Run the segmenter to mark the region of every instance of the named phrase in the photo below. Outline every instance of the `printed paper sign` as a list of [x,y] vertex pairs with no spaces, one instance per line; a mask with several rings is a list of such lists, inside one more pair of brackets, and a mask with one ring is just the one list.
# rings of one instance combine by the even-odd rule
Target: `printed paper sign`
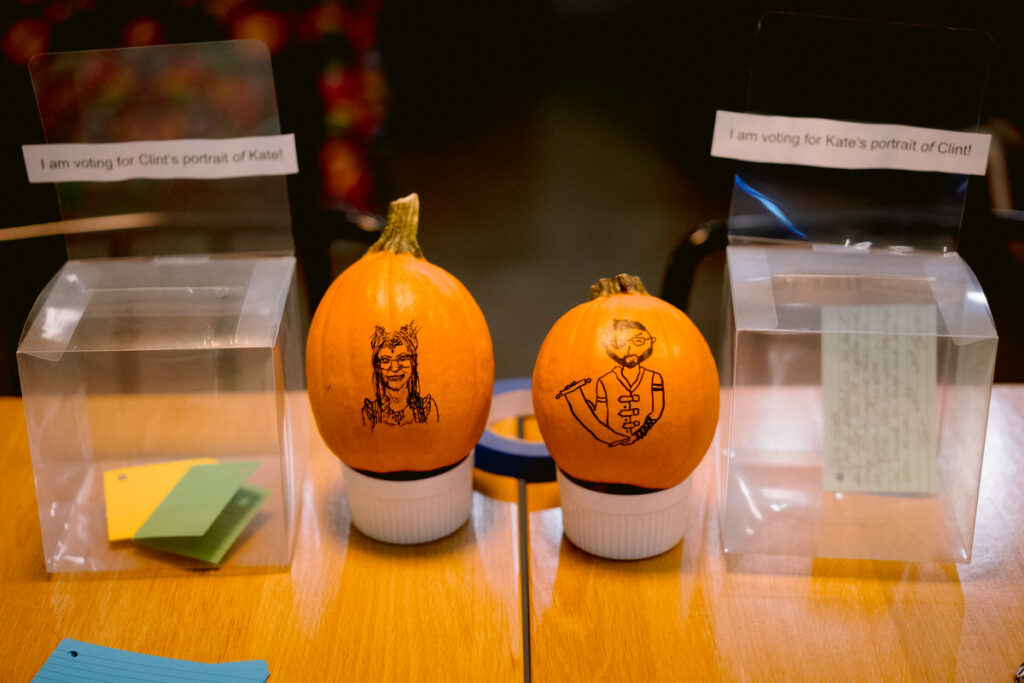
[[889,169],[975,175],[985,175],[991,136],[987,134],[971,133],[899,125],[855,123],[827,119],[774,116],[718,111],[713,136],[711,156],[745,161],[846,169]]
[[29,183],[80,182],[110,182],[141,178],[156,179],[188,178],[209,179],[294,174],[298,172],[294,134],[221,139],[192,139],[92,144],[62,144],[22,145]]
[[937,487],[937,394],[936,309],[932,305],[891,305],[835,306],[822,307],[822,382],[824,397],[824,452],[823,485],[826,491],[918,494],[933,493]]

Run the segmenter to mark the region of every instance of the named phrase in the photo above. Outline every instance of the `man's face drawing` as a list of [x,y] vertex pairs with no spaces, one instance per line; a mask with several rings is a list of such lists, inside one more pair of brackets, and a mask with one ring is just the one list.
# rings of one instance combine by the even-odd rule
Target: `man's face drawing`
[[414,356],[404,344],[398,344],[391,348],[385,346],[380,349],[375,360],[385,384],[392,390],[399,390],[409,381],[412,371],[412,363]]
[[628,368],[635,368],[652,354],[654,338],[641,324],[633,321],[617,320],[610,328],[605,340],[605,347],[609,356],[622,366]]

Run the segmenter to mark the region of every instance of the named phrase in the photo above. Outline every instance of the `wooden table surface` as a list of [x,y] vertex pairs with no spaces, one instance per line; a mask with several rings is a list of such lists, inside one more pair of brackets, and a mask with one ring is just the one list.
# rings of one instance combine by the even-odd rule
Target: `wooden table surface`
[[659,557],[637,562],[602,561],[577,549],[563,536],[560,509],[551,506],[552,491],[545,485],[532,486],[528,494],[533,509],[529,516],[529,584],[532,675],[535,681],[706,681],[1012,681],[1024,658],[1024,386],[995,386],[990,412],[972,563],[966,564],[842,560],[722,554],[719,537],[713,464],[709,456],[696,471],[688,528],[682,543]]
[[491,682],[524,680],[517,509],[516,503],[474,492],[472,520],[446,539],[417,546],[394,546],[370,540],[351,526],[337,459],[314,437],[294,558],[290,572],[235,574],[200,572],[185,576],[101,578],[64,574],[48,577],[44,565],[32,470],[20,399],[0,398],[0,559],[0,681],[27,681],[38,671],[56,645],[65,637],[148,654],[207,662],[265,659],[273,681],[479,681],[483,671]]
[[370,540],[350,526],[337,462],[315,438],[294,560],[290,572],[224,575],[214,572],[156,578],[46,575],[43,560],[32,473],[20,400],[0,399],[0,580],[0,681],[28,681],[63,637],[150,654],[212,662],[266,658],[274,681],[378,680],[557,681],[676,681],[680,680],[777,681],[1011,681],[1024,655],[1024,386],[997,386],[993,394],[972,564],[965,565],[723,555],[720,548],[710,459],[697,470],[685,541],[660,557],[634,562],[607,561],[585,554],[563,538],[554,484],[527,486],[529,643],[522,638],[519,526],[515,482],[478,473],[472,521],[447,539],[420,546],[391,546]]

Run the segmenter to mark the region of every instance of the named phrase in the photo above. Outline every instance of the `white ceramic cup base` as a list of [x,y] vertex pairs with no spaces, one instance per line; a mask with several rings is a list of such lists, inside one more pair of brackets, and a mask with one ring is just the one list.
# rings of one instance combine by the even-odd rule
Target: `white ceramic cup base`
[[686,524],[686,506],[692,486],[692,475],[674,487],[650,493],[625,495],[597,492],[574,483],[559,469],[557,474],[561,503],[564,533],[574,545],[587,552],[607,559],[632,560],[652,557],[670,549],[682,539]]
[[353,523],[363,534],[380,541],[399,544],[425,543],[449,535],[465,523],[471,513],[473,457],[472,453],[454,468],[441,474],[422,479],[406,481],[394,481],[367,476],[341,463],[348,504]]

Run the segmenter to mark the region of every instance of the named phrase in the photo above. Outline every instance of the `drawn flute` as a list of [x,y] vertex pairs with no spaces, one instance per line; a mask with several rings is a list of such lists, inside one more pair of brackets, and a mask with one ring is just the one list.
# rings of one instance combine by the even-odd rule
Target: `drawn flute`
[[592,379],[588,378],[584,378],[584,379],[576,381],[559,392],[555,397],[556,400],[590,383]]

